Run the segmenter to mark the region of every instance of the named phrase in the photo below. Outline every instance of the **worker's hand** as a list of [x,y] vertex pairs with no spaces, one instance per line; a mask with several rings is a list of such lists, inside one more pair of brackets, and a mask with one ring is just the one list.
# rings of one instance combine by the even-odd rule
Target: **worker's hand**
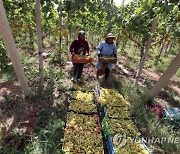
[[99,55],[98,53],[98,57],[102,57],[102,56],[101,52]]
[[102,57],[98,57],[98,61],[101,62]]
[[79,53],[77,54],[81,54],[81,50],[76,51]]
[[84,48],[80,48],[78,51],[79,55],[80,54],[84,51]]
[[72,56],[76,55],[75,54],[75,52],[72,52]]

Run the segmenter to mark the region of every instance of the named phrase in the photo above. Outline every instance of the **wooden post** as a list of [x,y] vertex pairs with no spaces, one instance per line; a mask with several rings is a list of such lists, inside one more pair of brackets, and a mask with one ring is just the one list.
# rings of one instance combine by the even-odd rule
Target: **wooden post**
[[122,5],[126,4],[125,3],[125,0],[122,0]]
[[167,69],[161,77],[157,82],[152,89],[149,94],[149,98],[152,99],[157,95],[166,84],[168,84],[168,83],[170,79],[176,72],[180,67],[180,52],[172,61],[168,68]]
[[[139,66],[139,70],[138,70],[136,75],[136,79],[134,83],[134,85],[137,85],[139,81],[142,70],[144,66],[145,61],[149,51],[150,46],[152,41],[152,37],[149,37],[147,41],[147,42],[146,46],[144,50],[145,50],[144,53],[144,54],[140,62]],[[154,18],[153,23],[152,21],[151,33],[154,33],[157,26],[158,20],[157,18]]]
[[28,86],[28,82],[25,76],[25,74],[22,65],[20,61],[20,58],[16,48],[15,42],[11,31],[10,27],[5,11],[2,0],[0,0],[0,32],[2,36],[2,38],[4,42],[8,53],[11,60],[17,76],[20,83],[25,96],[26,97],[30,95],[30,91]]
[[43,72],[43,57],[42,52],[43,54],[42,40],[42,36],[41,21],[41,15],[40,6],[41,8],[40,0],[36,0],[36,23],[37,31],[38,45],[39,65],[40,81],[41,82],[43,82],[44,75]]

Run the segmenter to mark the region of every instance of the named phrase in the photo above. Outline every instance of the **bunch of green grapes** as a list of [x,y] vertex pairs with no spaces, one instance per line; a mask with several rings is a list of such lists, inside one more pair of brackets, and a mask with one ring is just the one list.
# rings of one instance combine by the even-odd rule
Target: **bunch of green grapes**
[[109,63],[107,62],[117,61],[117,58],[116,57],[108,56],[104,56],[100,58],[100,61],[106,63],[106,62]]
[[70,110],[72,110],[80,112],[84,112],[88,113],[92,112],[96,112],[96,106],[93,102],[89,102],[83,101],[76,100],[72,101],[69,107]]
[[130,115],[128,111],[127,107],[116,107],[108,106],[107,108],[107,112],[108,116],[115,118],[124,119],[129,119],[130,117]]
[[89,59],[91,57],[87,55],[75,55],[75,57],[82,59]]
[[101,90],[101,94],[99,100],[100,104],[103,105],[119,106],[126,106],[127,104],[127,103],[121,94],[120,95],[117,91],[110,89],[106,89],[102,88]]
[[88,87],[82,85],[76,84],[74,84],[73,87],[75,90],[84,91],[90,91],[92,90]]
[[136,126],[134,125],[132,120],[121,120],[109,118],[107,118],[107,123],[111,134],[119,133],[126,134],[126,136],[137,137],[135,136],[140,136],[140,134]]
[[86,101],[90,101],[88,102],[93,101],[94,97],[93,93],[91,92],[86,92],[78,91],[74,91],[72,97],[77,100]]
[[77,130],[81,130],[96,131],[99,129],[97,122],[97,118],[94,116],[89,116],[81,114],[76,114],[72,112],[70,112],[67,117],[67,126],[70,126]]
[[126,144],[122,147],[115,146],[115,148],[116,154],[148,154],[148,152],[140,142],[131,141],[133,140],[129,137],[128,136]]
[[72,154],[82,153],[93,154],[102,154],[103,150],[102,140],[102,136],[100,134],[96,133],[87,132],[72,130],[66,130],[64,136],[63,143],[64,141],[63,147],[62,149],[65,154],[71,153]]

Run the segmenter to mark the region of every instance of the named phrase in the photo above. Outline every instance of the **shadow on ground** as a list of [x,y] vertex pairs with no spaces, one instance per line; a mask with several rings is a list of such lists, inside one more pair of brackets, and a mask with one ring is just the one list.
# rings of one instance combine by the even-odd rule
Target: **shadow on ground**
[[[61,149],[59,144],[52,146],[49,142],[53,144],[60,143],[60,140],[63,136],[63,129],[67,107],[67,97],[68,97],[66,93],[60,90],[58,91],[59,95],[57,96],[54,95],[54,86],[53,80],[47,82],[45,86],[40,88],[38,82],[33,84],[34,89],[30,89],[33,91],[31,95],[28,99],[24,99],[19,85],[14,85],[14,83],[10,83],[6,82],[0,84],[1,92],[0,98],[1,96],[0,105],[0,129],[1,134],[0,139],[1,139],[0,144],[1,144],[0,149],[0,153],[8,154],[14,151],[20,153],[18,152],[23,152],[27,145],[34,143],[34,137],[39,137],[39,143],[42,148],[46,148],[48,146],[49,151],[53,153],[57,150]],[[5,91],[1,90],[5,87]]]

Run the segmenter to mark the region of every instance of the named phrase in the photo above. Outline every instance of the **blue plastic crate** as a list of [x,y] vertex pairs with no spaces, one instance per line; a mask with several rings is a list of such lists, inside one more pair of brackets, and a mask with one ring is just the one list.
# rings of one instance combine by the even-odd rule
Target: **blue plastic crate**
[[112,137],[110,135],[106,140],[106,145],[108,150],[108,154],[115,154],[115,151],[114,146],[112,141]]
[[163,114],[164,116],[170,118],[168,119],[173,120],[180,121],[180,108],[176,107],[169,109],[165,109],[163,110]]
[[141,143],[148,153],[149,154],[151,154],[150,150],[147,146],[142,140]]
[[99,87],[97,89],[99,97],[101,94],[101,88]]
[[178,128],[176,129],[180,128],[180,108],[176,107],[169,109],[164,109],[163,112],[163,116],[167,118],[170,122],[170,124],[174,126],[175,129]]

